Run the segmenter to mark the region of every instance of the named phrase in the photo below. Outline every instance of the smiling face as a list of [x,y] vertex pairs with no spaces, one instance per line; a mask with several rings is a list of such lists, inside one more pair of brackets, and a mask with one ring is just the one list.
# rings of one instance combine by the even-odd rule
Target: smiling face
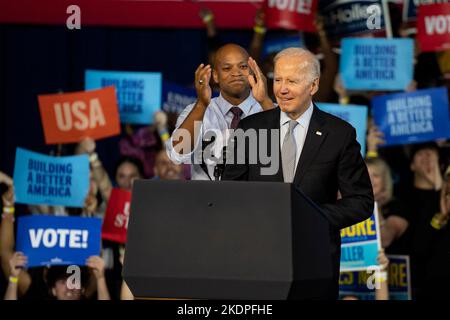
[[274,83],[273,87],[275,96],[278,104],[281,110],[289,115],[292,119],[296,119],[308,108],[311,103],[312,96],[317,92],[319,83],[319,78],[316,78],[311,81],[311,75],[307,73],[309,69],[308,65],[310,57],[306,55],[302,56],[283,56],[278,59],[275,64],[274,75]]
[[213,78],[215,82],[219,84],[221,92],[225,99],[229,98],[234,99],[246,99],[250,93],[250,86],[248,81],[248,77],[250,73],[250,69],[248,65],[248,55],[243,48],[236,45],[226,45],[218,50],[216,54],[215,64],[213,72]]

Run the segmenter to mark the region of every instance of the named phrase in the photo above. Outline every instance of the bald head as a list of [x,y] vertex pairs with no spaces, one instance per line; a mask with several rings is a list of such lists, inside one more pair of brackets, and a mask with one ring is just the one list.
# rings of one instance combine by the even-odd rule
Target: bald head
[[214,61],[214,67],[212,73],[213,80],[219,85],[221,94],[227,101],[234,105],[238,105],[248,97],[250,93],[250,86],[248,78],[250,74],[250,69],[248,64],[249,56],[245,49],[235,44],[227,44],[217,50]]
[[299,65],[302,70],[306,70],[306,72],[311,82],[312,81],[317,78],[320,78],[320,64],[318,60],[313,53],[305,49],[301,48],[295,48],[291,47],[293,48],[288,48],[281,51],[275,56],[274,61],[275,66],[277,61],[283,58],[294,58],[299,61]]
[[215,54],[214,63],[214,68],[217,69],[220,65],[220,64],[226,60],[228,56],[233,55],[238,55],[242,56],[242,59],[246,61],[248,60],[249,56],[246,50],[242,47],[238,45],[230,43],[223,46],[219,48]]

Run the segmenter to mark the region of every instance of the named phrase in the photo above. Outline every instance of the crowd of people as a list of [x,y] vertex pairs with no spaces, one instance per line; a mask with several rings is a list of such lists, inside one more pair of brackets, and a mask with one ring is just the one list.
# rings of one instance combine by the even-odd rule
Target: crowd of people
[[[190,165],[180,164],[191,158],[196,141],[173,141],[166,133],[175,133],[180,129],[186,129],[196,137],[194,122],[206,119],[203,130],[210,128],[236,128],[238,121],[246,116],[274,108],[276,100],[273,90],[274,74],[274,53],[263,57],[262,51],[266,30],[262,11],[258,11],[255,21],[254,35],[247,54],[246,50],[236,45],[223,45],[215,28],[213,12],[203,8],[200,14],[207,28],[209,61],[199,66],[193,75],[198,98],[196,103],[187,107],[180,115],[159,113],[155,124],[137,129],[127,125],[117,151],[122,156],[111,176],[103,167],[101,154],[96,154],[96,142],[88,137],[73,147],[73,154],[88,154],[90,163],[90,187],[83,209],[42,205],[21,207],[20,214],[98,217],[103,218],[113,187],[131,191],[134,179],[186,180],[191,179],[216,180],[215,166]],[[413,299],[441,298],[450,296],[446,287],[450,285],[450,228],[447,224],[450,212],[450,144],[446,140],[384,148],[383,135],[369,116],[365,161],[372,186],[374,199],[378,203],[382,249],[379,260],[384,271],[389,263],[384,253],[407,255],[411,258],[411,283]],[[81,288],[67,287],[68,274],[65,266],[26,268],[27,256],[15,250],[15,218],[19,210],[16,209],[13,180],[6,174],[0,172],[0,183],[2,187],[2,216],[0,232],[0,292],[7,300],[26,299],[100,299],[132,299],[133,295],[121,277],[124,246],[111,241],[102,240],[101,256],[90,256],[82,270]],[[312,101],[346,104],[351,103],[370,107],[372,98],[386,92],[372,91],[348,91],[343,85],[338,72],[338,56],[326,34],[322,20],[316,20],[317,34],[303,34],[308,50],[321,57],[320,81]],[[441,54],[423,53],[416,49],[413,81],[407,91],[442,86],[450,88],[450,80],[440,68]],[[229,80],[236,72],[246,84],[242,93]],[[402,36],[402,26],[394,24],[395,35]],[[211,98],[214,91],[220,91],[220,97]],[[388,291],[377,298],[388,299]],[[235,112],[234,106],[240,106],[240,112]]]

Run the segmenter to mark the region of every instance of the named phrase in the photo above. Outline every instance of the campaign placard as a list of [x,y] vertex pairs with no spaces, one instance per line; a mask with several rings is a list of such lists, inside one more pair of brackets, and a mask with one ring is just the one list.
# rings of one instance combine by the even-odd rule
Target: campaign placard
[[422,5],[418,7],[417,27],[418,31],[417,38],[422,52],[437,51],[443,51],[450,50],[450,3],[437,3],[439,4]]
[[163,102],[162,106],[163,111],[168,112],[173,112],[178,114],[182,112],[187,106],[195,102],[197,98],[196,89],[179,85],[168,81],[163,81]]
[[317,6],[318,0],[267,0],[264,5],[265,15],[265,19],[267,27],[273,29],[277,29],[300,30],[308,32],[312,32],[316,31],[314,24],[315,15]]
[[384,90],[389,91],[406,89],[413,79],[413,54],[414,50],[413,39],[392,39],[370,38],[346,38],[342,40],[342,50],[340,58],[340,71],[344,87],[353,90],[372,90],[370,91]]
[[341,252],[340,271],[352,271],[367,270],[367,268],[376,266],[378,265],[377,260],[378,252],[381,247],[377,210],[377,205],[375,202],[374,210],[374,214],[367,220],[341,230]]
[[367,125],[368,111],[368,107],[361,105],[345,105],[326,103],[315,103],[321,110],[329,113],[336,116],[349,123],[355,128],[356,132],[356,138],[361,147],[361,153],[363,157],[365,154]]
[[328,35],[332,37],[353,35],[358,34],[375,32],[379,32],[385,30],[385,22],[381,0],[320,0],[319,5],[321,14],[324,18],[324,24]]
[[426,142],[450,137],[450,127],[449,110],[447,89],[443,87],[413,91],[415,92],[393,94],[374,97],[372,100],[372,112],[375,123],[384,134],[384,139],[386,143],[380,147],[394,145]]
[[89,160],[87,155],[82,155],[62,157],[53,157],[26,150],[21,148],[17,148],[16,153],[14,172],[14,180],[16,203],[33,204],[58,205],[73,207],[83,207],[89,188]]
[[58,144],[79,142],[86,137],[94,139],[104,138],[120,134],[120,126],[117,102],[114,86],[108,88],[97,90],[68,93],[40,95],[38,97],[40,112],[45,138],[46,144]]
[[389,260],[388,273],[389,299],[392,300],[412,300],[411,290],[411,286],[410,261],[409,256],[405,255],[386,255]]
[[[411,284],[410,269],[409,256],[403,255],[385,255],[389,259],[389,263],[387,271],[388,275],[387,279],[388,283],[389,300],[411,300]],[[374,271],[369,272],[363,271],[346,271],[340,273],[339,286],[339,298],[342,299],[349,296],[355,297],[361,300],[375,300],[375,276]]]
[[17,236],[16,243],[16,251],[22,251],[28,258],[28,262],[27,267],[33,267],[53,265],[85,265],[87,259],[91,256],[100,255],[100,251],[101,239],[100,235],[101,225],[101,219],[97,218],[67,217],[46,216],[42,215],[36,215],[34,216],[22,216],[18,218]]
[[85,89],[95,89],[110,86],[114,86],[117,91],[117,97],[120,113],[120,121],[123,123],[138,124],[146,124],[153,123],[153,114],[161,109],[162,81],[162,74],[158,72],[134,72],[114,71],[86,70],[85,77]]
[[111,194],[106,211],[102,228],[102,238],[108,240],[115,242],[122,243],[126,243],[127,232],[130,210],[131,196],[131,192],[117,188],[114,188],[111,193]]

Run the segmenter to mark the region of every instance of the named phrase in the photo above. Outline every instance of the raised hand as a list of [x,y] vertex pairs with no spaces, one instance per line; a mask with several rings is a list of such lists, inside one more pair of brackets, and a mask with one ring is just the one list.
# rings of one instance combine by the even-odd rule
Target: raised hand
[[98,280],[104,278],[105,263],[103,259],[99,256],[92,256],[87,259],[86,265],[90,268],[91,268],[93,272],[96,279]]
[[195,86],[197,94],[197,99],[198,103],[199,103],[205,107],[207,107],[210,103],[212,95],[212,90],[209,84],[211,78],[212,70],[210,65],[199,64],[200,65],[195,72]]
[[248,60],[248,64],[252,72],[249,74],[248,79],[250,85],[252,89],[252,93],[255,99],[260,103],[264,110],[272,109],[274,106],[272,101],[268,95],[267,86],[267,80],[263,73],[259,67],[254,59],[250,57]]
[[82,154],[84,153],[91,154],[95,152],[96,146],[95,140],[91,139],[93,138],[86,137],[78,144],[77,149],[77,153]]
[[5,184],[9,186],[13,185],[13,181],[11,177],[10,177],[6,174],[0,171],[0,184],[4,183]]
[[24,267],[25,267],[28,262],[28,258],[21,252],[15,252],[9,261],[10,271],[10,275],[13,277],[18,277]]
[[378,148],[379,145],[381,145],[385,144],[385,140],[383,140],[384,134],[380,131],[376,125],[372,123],[369,127],[367,138],[367,151],[370,152],[376,152]]

